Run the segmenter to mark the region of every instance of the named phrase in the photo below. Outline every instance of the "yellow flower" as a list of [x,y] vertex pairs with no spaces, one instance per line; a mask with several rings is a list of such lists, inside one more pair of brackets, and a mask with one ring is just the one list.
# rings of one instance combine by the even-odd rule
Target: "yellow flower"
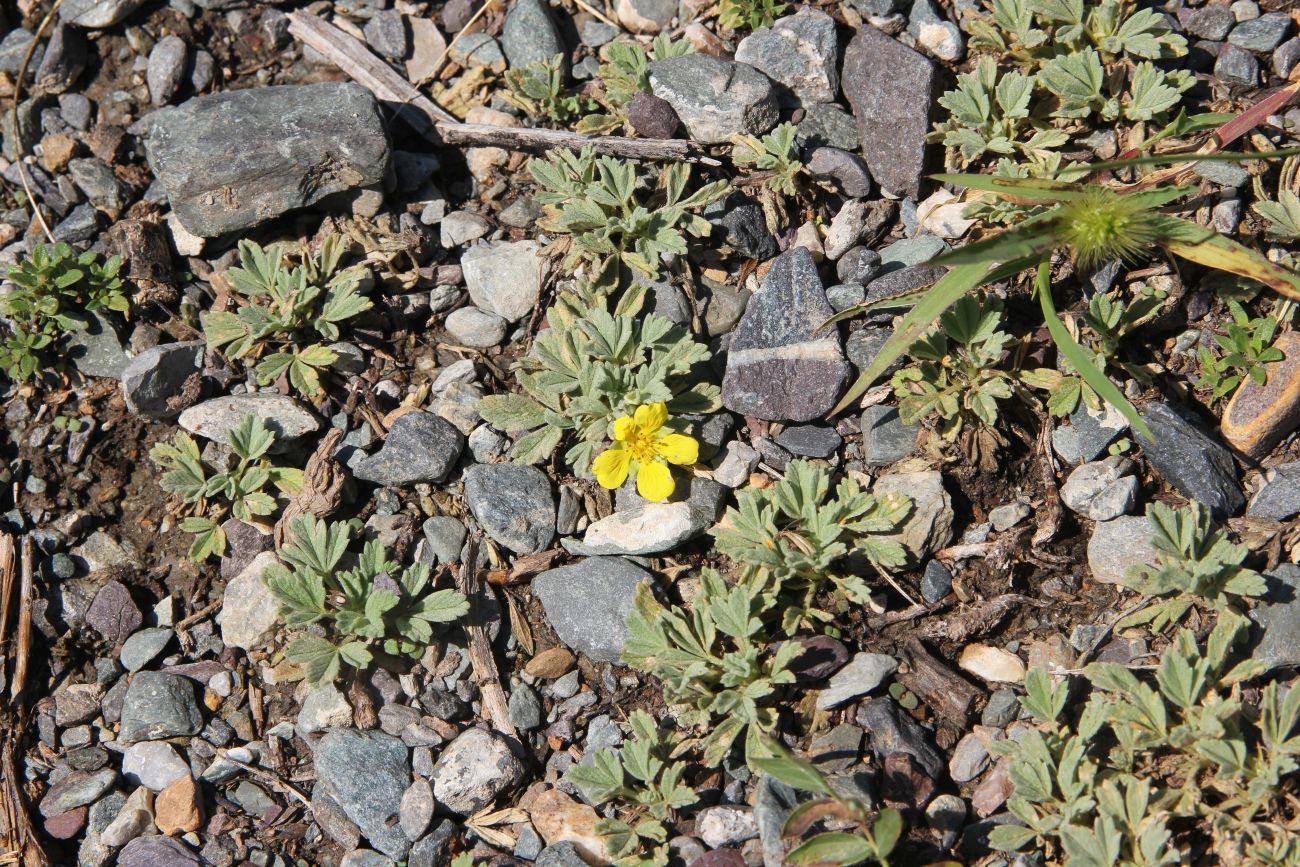
[[618,489],[635,468],[638,494],[647,500],[657,502],[667,499],[676,487],[668,464],[691,465],[698,461],[698,443],[691,436],[662,430],[668,416],[665,403],[638,406],[632,416],[622,416],[614,422],[614,443],[593,460],[593,470],[600,485],[608,489]]

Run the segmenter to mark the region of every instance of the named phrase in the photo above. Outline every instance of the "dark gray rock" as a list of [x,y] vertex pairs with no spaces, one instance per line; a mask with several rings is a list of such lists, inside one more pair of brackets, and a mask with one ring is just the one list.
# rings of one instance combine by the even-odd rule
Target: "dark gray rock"
[[850,372],[835,330],[818,328],[834,313],[826,298],[812,255],[803,247],[796,247],[776,258],[732,336],[723,383],[723,405],[735,412],[767,420],[810,421],[831,409]]
[[724,240],[742,256],[763,261],[772,258],[779,253],[778,245],[768,228],[762,208],[758,203],[746,196],[729,197],[726,213],[720,218],[720,225],[724,228]]
[[402,797],[412,778],[407,747],[398,739],[378,731],[360,731],[353,729],[331,729],[326,732],[317,745],[314,758],[316,773],[319,781],[374,848],[395,859],[404,859],[412,846],[395,818],[399,815]]
[[761,135],[777,124],[778,116],[776,92],[770,80],[753,67],[700,53],[691,54],[652,62],[649,66],[649,77],[653,93],[671,104],[693,140],[707,144],[725,143],[736,134]]
[[444,819],[437,821],[433,830],[412,846],[406,867],[440,867],[450,862],[449,846],[458,829],[457,823]]
[[111,169],[99,159],[91,157],[71,160],[68,165],[68,171],[77,187],[83,192],[90,203],[98,208],[118,210],[126,205],[126,192]]
[[639,91],[633,98],[628,108],[627,116],[628,122],[639,135],[649,138],[669,139],[675,137],[680,125],[680,120],[671,104],[665,100],[651,94]]
[[377,101],[369,91],[354,82],[248,88],[196,98],[154,114],[146,143],[149,162],[180,222],[192,233],[206,238],[250,228],[294,209],[309,206],[334,193],[382,182],[390,163],[390,146]]
[[1268,52],[1274,50],[1282,41],[1290,29],[1291,19],[1289,15],[1283,12],[1272,12],[1253,19],[1238,23],[1227,37],[1229,43],[1254,52]]
[[839,279],[845,283],[869,284],[881,271],[881,258],[879,253],[864,246],[850,248],[836,263],[836,272]]
[[876,181],[884,190],[897,195],[918,196],[925,169],[925,145],[930,126],[935,83],[935,66],[930,60],[869,25],[863,25],[846,49],[843,68],[843,90],[853,108],[857,120],[864,157]]
[[[43,59],[39,60],[34,55],[28,68],[37,67],[36,86],[45,93],[62,94],[75,84],[87,65],[88,59],[88,46],[83,30],[61,23],[54,30],[46,47]],[[4,55],[4,50],[0,45],[0,60]]]
[[889,299],[932,285],[944,276],[948,270],[945,266],[920,264],[887,271],[866,285],[866,298],[867,302]]
[[466,503],[489,537],[517,554],[535,553],[545,549],[554,538],[556,517],[555,499],[548,478],[538,468],[513,464],[480,464],[469,468],[464,475],[464,494]]
[[421,482],[441,482],[445,479],[462,453],[466,438],[454,425],[439,416],[423,411],[402,414],[393,424],[383,445],[379,451],[361,461],[354,469],[355,476],[362,480],[389,486],[398,486]]
[[1226,84],[1235,85],[1254,86],[1258,83],[1260,70],[1258,61],[1250,51],[1234,44],[1228,43],[1223,45],[1214,63],[1213,71],[1214,77]]
[[1053,432],[1053,446],[1058,455],[1068,462],[1074,464],[1093,460],[1102,454],[1113,441],[1129,428],[1128,422],[1118,410],[1106,405],[1095,412],[1082,403],[1070,416],[1071,425],[1057,427]]
[[103,768],[93,772],[72,772],[62,778],[46,792],[39,805],[39,809],[42,815],[48,818],[94,802],[115,785],[118,779],[118,772],[112,768]]
[[1284,79],[1288,78],[1291,72],[1300,60],[1300,37],[1293,37],[1277,47],[1273,52],[1272,61],[1274,73],[1280,78]]
[[183,676],[154,671],[144,671],[136,674],[127,690],[122,712],[119,740],[126,744],[149,740],[158,740],[199,733],[203,726],[202,714],[197,702],[193,683]]
[[939,780],[946,766],[943,758],[933,745],[930,735],[909,715],[901,710],[892,699],[882,697],[868,700],[858,707],[857,722],[870,736],[870,746],[879,761],[883,762],[890,754],[902,752],[911,755],[932,779]]
[[1236,515],[1245,504],[1233,457],[1226,447],[1211,435],[1184,409],[1168,402],[1156,402],[1148,406],[1143,416],[1155,438],[1152,443],[1139,436],[1145,457],[1152,468],[1189,499],[1206,504],[1218,520]]
[[[24,28],[16,27],[7,33],[0,42],[0,71],[13,76],[17,76],[34,38],[34,33]],[[32,68],[38,68],[42,65],[46,47],[38,44],[28,64],[28,76]]]
[[650,573],[621,557],[592,557],[575,564],[546,571],[532,580],[533,591],[540,601],[555,632],[566,645],[598,662],[618,662],[628,633],[625,619],[632,609],[636,588],[641,581],[651,579]]
[[120,379],[132,360],[127,353],[126,345],[109,320],[98,312],[92,312],[87,315],[89,326],[86,330],[68,333],[67,353],[75,368],[84,376]]
[[866,295],[865,289],[861,283],[842,283],[826,288],[827,299],[831,306],[837,313],[857,307],[865,301]]
[[68,93],[60,96],[59,101],[60,113],[66,123],[78,130],[84,131],[89,128],[94,110],[93,103],[81,93]]
[[375,13],[366,24],[363,30],[366,40],[375,51],[391,60],[402,60],[411,53],[411,32],[405,16],[397,10],[386,9]]
[[735,57],[738,62],[749,64],[788,89],[802,103],[829,103],[836,99],[839,87],[838,54],[835,21],[824,12],[805,7],[796,13],[777,20],[772,27],[757,29],[738,44]]
[[1210,4],[1198,9],[1189,11],[1182,22],[1187,34],[1206,40],[1219,41],[1225,39],[1236,23],[1236,18],[1226,5]]
[[1300,513],[1300,462],[1281,465],[1267,472],[1265,484],[1252,499],[1245,512],[1248,517],[1279,521],[1285,521]]
[[114,26],[130,15],[143,4],[144,0],[68,0],[60,7],[59,16],[62,21],[89,29],[102,29]]
[[930,604],[935,604],[950,592],[952,585],[952,573],[940,560],[931,560],[926,564],[921,583],[921,593],[926,602]]
[[857,151],[860,147],[857,124],[853,116],[833,102],[807,106],[804,118],[797,124],[796,141],[801,148],[810,149],[826,146],[850,152]]
[[539,854],[533,867],[586,867],[587,862],[580,854],[575,844],[569,841],[561,841],[546,847]]
[[806,165],[806,169],[812,176],[831,177],[836,181],[844,194],[850,197],[861,198],[868,196],[871,191],[871,176],[865,162],[858,156],[846,150],[828,146],[821,146],[813,151]]
[[[557,54],[566,55],[561,33],[544,0],[516,0],[506,16],[502,31],[501,42],[505,56],[512,68],[522,67],[539,60],[548,60]],[[563,67],[568,70],[567,55]]]
[[1300,566],[1284,562],[1266,575],[1270,587],[1263,603],[1252,609],[1250,615],[1263,632],[1251,655],[1253,659],[1263,663],[1267,670],[1300,666]]
[[434,564],[445,564],[459,562],[468,531],[460,520],[449,516],[435,516],[426,520],[422,527],[424,538],[423,551],[427,562]]
[[128,365],[121,376],[124,399],[129,410],[145,418],[159,419],[175,413],[169,406],[170,399],[179,395],[187,379],[199,371],[205,343],[199,340],[157,346],[139,353]]
[[876,404],[863,410],[860,427],[862,436],[863,461],[867,466],[878,467],[888,466],[911,454],[915,449],[918,425],[903,423],[896,408]]
[[832,428],[822,425],[798,425],[786,427],[775,439],[778,444],[796,456],[815,458],[827,458],[834,454],[843,441],[841,436]]
[[168,35],[159,40],[149,54],[146,79],[151,99],[155,105],[165,105],[179,92],[185,80],[189,56],[188,44],[178,36]]
[[435,764],[430,780],[437,803],[443,810],[462,815],[469,815],[492,803],[498,795],[522,781],[525,771],[523,764],[513,753],[508,742],[498,734],[477,728],[469,728],[460,734],[445,748]]

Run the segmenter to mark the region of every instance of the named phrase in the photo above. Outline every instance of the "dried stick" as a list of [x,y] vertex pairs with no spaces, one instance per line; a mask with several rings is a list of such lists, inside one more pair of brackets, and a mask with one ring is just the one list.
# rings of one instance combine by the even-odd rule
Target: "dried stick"
[[11,117],[15,135],[16,148],[18,152],[16,162],[22,186],[39,224],[50,243],[54,244],[55,240],[36,199],[32,193],[21,145],[22,131],[21,119],[18,112],[22,91],[22,83],[34,52],[60,8],[62,0],[57,0],[41,22],[22,60],[15,82]]
[[[16,550],[12,536],[6,533],[0,533],[0,648],[7,648],[9,633],[9,618],[14,585],[16,562]],[[7,661],[8,654],[6,650],[5,655]]]
[[10,696],[16,699],[23,691],[27,675],[32,629],[32,597],[34,581],[34,547],[30,536],[24,536],[22,544],[22,552],[20,568],[21,580],[19,599],[19,611],[17,641],[17,647],[14,653],[15,663],[10,688]]
[[398,115],[422,135],[434,143],[473,146],[491,146],[520,150],[591,147],[598,153],[635,159],[688,161],[712,166],[721,165],[717,160],[697,154],[689,141],[676,139],[637,139],[614,136],[586,136],[561,130],[501,127],[462,123],[419,91],[406,79],[374,55],[358,40],[315,15],[301,10],[290,13],[290,33],[327,58],[353,79],[367,88],[381,101],[399,105]]
[[499,675],[489,640],[481,620],[478,600],[481,584],[476,566],[478,545],[476,536],[471,535],[467,544],[464,560],[458,571],[457,584],[459,591],[469,600],[470,610],[463,627],[468,639],[468,650],[476,684],[479,688],[482,698],[482,704],[489,721],[496,731],[513,739],[518,739],[518,733],[510,720],[507,700],[499,679]]

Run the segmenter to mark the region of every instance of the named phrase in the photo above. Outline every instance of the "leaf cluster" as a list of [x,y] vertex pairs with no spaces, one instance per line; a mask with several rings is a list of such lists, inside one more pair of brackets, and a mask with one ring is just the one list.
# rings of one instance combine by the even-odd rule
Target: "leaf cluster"
[[627,122],[628,109],[637,92],[651,93],[647,66],[650,61],[667,59],[692,53],[694,49],[687,40],[673,40],[666,32],[657,35],[648,51],[641,43],[630,40],[620,40],[610,43],[604,50],[605,62],[598,67],[597,76],[601,89],[597,99],[606,111],[585,115],[575,126],[576,131],[583,134],[607,133]]
[[1268,379],[1265,364],[1284,360],[1281,350],[1272,345],[1279,321],[1273,316],[1251,317],[1238,301],[1227,302],[1232,320],[1226,324],[1226,334],[1215,333],[1212,338],[1225,353],[1217,359],[1209,348],[1204,346],[1199,348],[1198,357],[1200,376],[1196,386],[1211,389],[1211,399],[1217,399],[1232,393],[1246,378],[1258,385],[1264,385]]
[[686,254],[686,236],[705,237],[712,231],[709,222],[694,212],[725,194],[727,181],[710,182],[688,196],[685,191],[690,178],[690,164],[679,162],[661,168],[654,188],[647,190],[634,162],[596,155],[589,147],[581,151],[557,150],[546,159],[531,159],[527,167],[542,189],[535,198],[546,210],[542,228],[573,236],[565,267],[585,266],[599,283],[618,284],[624,268],[651,280],[660,274],[661,256]]
[[546,118],[559,123],[564,123],[593,110],[596,103],[580,94],[566,93],[565,81],[564,58],[560,53],[549,58],[536,60],[522,67],[513,67],[504,74],[507,87],[506,98],[531,116]]
[[[1263,672],[1263,664],[1249,660],[1229,668],[1229,651],[1248,634],[1248,621],[1236,612],[1225,611],[1203,645],[1190,630],[1181,629],[1161,660],[1152,685],[1117,663],[1094,663],[1084,673],[1094,690],[1073,722],[1068,685],[1035,668],[1026,678],[1025,708],[1042,722],[1019,737],[993,744],[994,751],[1011,757],[1010,776],[1016,790],[1007,807],[1024,825],[999,825],[989,840],[997,849],[1063,853],[1070,865],[1169,865],[1187,863],[1193,851],[1245,854],[1245,863],[1295,863],[1294,836],[1273,821],[1281,807],[1295,795],[1296,756],[1300,754],[1300,691],[1290,689],[1283,695],[1274,682],[1262,690],[1257,708],[1244,705],[1236,685]],[[1207,837],[1199,841],[1181,839],[1177,831],[1190,819],[1198,820],[1192,833]]]
[[295,495],[303,485],[303,472],[295,468],[274,466],[267,455],[275,443],[275,436],[256,415],[249,414],[228,435],[230,457],[223,463],[211,464],[205,461],[196,441],[184,431],[178,431],[171,443],[159,442],[150,450],[150,457],[164,472],[159,482],[160,486],[193,508],[193,513],[182,520],[180,529],[196,535],[188,554],[192,560],[202,561],[213,555],[224,556],[227,540],[221,525],[227,511],[237,520],[249,522],[272,515],[277,507],[276,499],[265,490],[270,486],[286,494]]
[[0,313],[6,318],[8,327],[0,342],[0,365],[14,382],[31,379],[38,372],[55,366],[61,369],[66,357],[66,334],[85,331],[90,326],[86,314],[98,311],[127,312],[130,305],[119,274],[121,260],[115,256],[101,263],[93,250],[77,254],[67,243],[59,242],[52,246],[36,245],[29,256],[8,269],[6,279],[12,286],[0,299]]
[[581,280],[575,290],[563,293],[547,314],[551,328],[538,336],[532,352],[515,363],[516,379],[526,394],[507,394],[484,397],[479,412],[489,424],[508,433],[523,433],[512,449],[512,458],[521,463],[536,463],[549,458],[567,434],[573,439],[565,460],[579,475],[587,474],[594,451],[609,439],[612,422],[641,405],[664,402],[672,415],[716,412],[722,403],[719,388],[692,375],[692,370],[711,356],[685,329],[652,312],[638,316],[645,301],[645,286],[637,283],[625,291],[611,313],[607,309],[607,293]]
[[418,658],[433,637],[433,624],[450,622],[468,612],[466,597],[452,589],[433,590],[429,566],[419,562],[403,568],[391,559],[378,539],[367,542],[359,556],[347,553],[353,530],[346,522],[328,523],[311,515],[301,515],[291,521],[292,540],[276,552],[281,561],[268,568],[263,577],[289,629],[302,630],[286,647],[287,657],[303,666],[307,681],[315,686],[335,680],[344,664],[363,671],[374,661],[375,654]]
[[1147,507],[1147,517],[1153,530],[1152,546],[1157,555],[1157,566],[1132,566],[1121,583],[1128,587],[1150,597],[1174,597],[1155,604],[1127,619],[1123,626],[1150,621],[1156,629],[1178,621],[1197,600],[1222,612],[1239,597],[1262,596],[1267,590],[1262,574],[1242,566],[1250,551],[1247,547],[1229,542],[1225,529],[1215,526],[1208,509],[1199,502],[1180,509],[1175,509],[1155,501]]
[[786,4],[780,0],[722,0],[718,8],[718,21],[721,26],[734,31],[753,30],[771,26],[786,8]]
[[254,363],[258,380],[264,386],[284,375],[297,392],[311,397],[321,392],[320,373],[337,361],[337,353],[320,341],[338,341],[342,324],[372,307],[372,302],[361,293],[370,273],[363,265],[340,267],[348,243],[342,235],[331,236],[323,242],[319,256],[303,255],[299,264],[292,264],[287,247],[277,243],[265,248],[246,239],[239,242],[240,265],[225,272],[229,300],[236,309],[204,312],[200,318],[209,348],[223,348],[229,359]]
[[733,162],[740,166],[751,166],[761,171],[772,172],[766,184],[775,192],[790,196],[796,193],[796,178],[803,170],[803,163],[796,159],[797,151],[796,144],[797,128],[794,124],[783,122],[770,132],[760,138],[750,135],[737,135],[732,138],[735,145],[732,155]]
[[[737,506],[728,508],[723,521],[712,531],[718,551],[743,565],[747,577],[765,587],[767,611],[781,611],[781,629],[789,635],[805,624],[828,622],[834,615],[817,607],[817,596],[829,586],[834,592],[836,607],[870,604],[870,589],[854,568],[865,562],[887,567],[903,566],[907,555],[901,544],[887,535],[898,531],[914,507],[910,499],[900,495],[875,496],[862,490],[856,481],[844,476],[832,493],[828,469],[812,462],[796,460],[789,464],[784,478],[767,489],[748,488],[737,493]],[[852,563],[851,554],[861,557],[858,564]]]
[[794,674],[788,666],[803,650],[797,642],[787,641],[770,650],[763,618],[767,611],[766,595],[760,582],[748,579],[729,585],[715,571],[706,569],[691,609],[667,608],[656,600],[647,582],[638,587],[633,610],[628,616],[629,636],[624,646],[623,661],[636,670],[652,675],[662,682],[665,703],[683,706],[678,718],[682,726],[709,730],[702,740],[703,760],[710,768],[719,765],[739,739],[744,741],[747,762],[770,753],[765,741],[776,731],[781,687],[794,683]]
[[[671,728],[660,728],[648,713],[638,708],[629,717],[633,738],[618,750],[603,747],[590,755],[588,761],[573,765],[565,775],[567,781],[579,787],[591,802],[596,805],[615,800],[627,804],[638,818],[631,822],[618,819],[603,819],[597,823],[596,833],[606,839],[607,849],[617,867],[636,867],[653,864],[666,857],[667,824],[675,811],[696,804],[697,796],[693,788],[684,782],[686,763],[673,760],[675,733]],[[650,858],[642,854],[644,844],[649,844],[654,851]]]

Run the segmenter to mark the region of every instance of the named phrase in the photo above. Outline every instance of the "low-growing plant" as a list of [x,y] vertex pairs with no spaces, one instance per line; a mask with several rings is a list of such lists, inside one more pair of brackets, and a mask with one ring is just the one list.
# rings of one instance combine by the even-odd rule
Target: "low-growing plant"
[[1023,825],[1003,824],[992,830],[989,843],[1002,851],[1029,849],[1071,865],[1169,865],[1190,863],[1194,853],[1218,863],[1294,864],[1300,849],[1284,815],[1293,812],[1300,745],[1300,690],[1281,691],[1275,682],[1263,688],[1257,708],[1244,704],[1238,684],[1263,672],[1264,664],[1250,659],[1229,668],[1230,652],[1249,632],[1247,619],[1226,609],[1205,642],[1183,628],[1163,655],[1152,686],[1122,664],[1094,662],[1084,673],[1093,690],[1076,717],[1068,683],[1035,668],[1027,674],[1023,707],[1039,721],[1038,725],[990,746],[994,752],[1011,757],[1010,776],[1015,791],[1006,806]]
[[595,806],[614,800],[630,808],[634,820],[602,819],[596,824],[595,832],[605,839],[608,853],[618,867],[645,867],[667,863],[668,825],[675,811],[694,805],[698,799],[694,789],[683,781],[687,763],[674,760],[675,732],[669,728],[660,728],[648,713],[637,708],[629,717],[633,737],[617,750],[605,748],[595,751],[588,761],[572,765],[565,775],[567,781],[579,787]]
[[718,9],[718,22],[725,28],[736,31],[753,30],[771,26],[786,8],[786,4],[780,0],[721,0]]
[[683,425],[670,419],[665,403],[637,406],[632,414],[619,417],[613,421],[613,442],[593,460],[592,469],[599,484],[608,489],[615,490],[621,487],[630,476],[635,478],[638,495],[652,502],[664,501],[675,491],[675,482],[670,465],[691,466],[698,461],[698,442],[683,431]]
[[844,476],[832,493],[828,469],[817,464],[796,460],[787,465],[785,477],[768,489],[745,489],[737,493],[737,506],[728,508],[723,521],[712,531],[718,551],[743,565],[746,578],[760,584],[770,598],[764,607],[768,612],[780,612],[782,631],[790,635],[803,625],[819,625],[830,621],[835,613],[819,609],[817,596],[832,588],[836,607],[871,604],[870,590],[862,576],[853,572],[852,554],[881,567],[903,566],[907,555],[902,545],[887,535],[898,532],[914,506],[908,497],[892,494],[877,496],[864,492],[855,480]]
[[311,515],[300,515],[291,520],[291,541],[276,552],[281,562],[270,565],[264,574],[264,582],[278,603],[286,626],[300,633],[287,644],[286,657],[302,666],[307,681],[315,686],[334,681],[344,664],[360,671],[372,665],[376,656],[419,658],[433,637],[434,624],[453,622],[470,610],[465,596],[452,589],[434,590],[428,565],[419,562],[403,568],[391,559],[378,539],[367,542],[359,556],[347,553],[354,529],[346,522],[328,523]]
[[101,263],[93,250],[77,254],[67,243],[59,242],[51,246],[36,245],[29,256],[8,269],[6,278],[13,286],[0,299],[0,313],[8,320],[6,332],[0,342],[0,365],[14,382],[29,380],[40,371],[63,368],[66,360],[68,333],[85,331],[89,326],[88,313],[99,311],[125,313],[130,306],[119,275],[121,261],[116,255]]
[[1226,334],[1214,333],[1213,339],[1225,353],[1217,359],[1208,347],[1200,346],[1198,353],[1200,376],[1196,386],[1211,389],[1211,399],[1218,399],[1232,392],[1246,377],[1258,385],[1264,385],[1267,379],[1265,364],[1284,360],[1281,350],[1272,345],[1279,321],[1273,316],[1251,317],[1236,300],[1228,302],[1231,321],[1226,324]]
[[565,81],[564,56],[557,54],[549,58],[534,61],[524,66],[511,68],[505,74],[508,99],[531,116],[547,118],[558,123],[564,123],[593,110],[595,103],[579,94],[566,93]]
[[690,610],[665,607],[656,600],[647,582],[638,587],[633,610],[627,617],[629,636],[624,646],[623,661],[636,670],[655,676],[662,682],[665,703],[683,706],[683,712],[677,716],[682,728],[708,729],[701,740],[704,763],[716,768],[739,740],[743,742],[747,761],[770,754],[764,742],[776,731],[780,688],[795,681],[789,664],[804,650],[798,642],[787,641],[770,650],[763,617],[768,611],[762,580],[743,580],[729,585],[713,570],[705,569]]
[[1224,530],[1215,526],[1208,509],[1199,502],[1177,510],[1157,501],[1147,506],[1147,517],[1154,531],[1151,544],[1157,555],[1157,566],[1132,566],[1121,583],[1129,588],[1150,597],[1172,596],[1126,618],[1121,625],[1149,622],[1158,630],[1169,624],[1177,623],[1194,603],[1199,602],[1220,611],[1225,610],[1239,598],[1261,596],[1267,589],[1262,575],[1242,565],[1249,553],[1248,547],[1231,543]]
[[938,101],[948,112],[948,119],[936,124],[930,140],[940,142],[957,152],[961,166],[965,166],[987,154],[1017,155],[1041,166],[1048,158],[1049,152],[1065,144],[1070,136],[1043,120],[1031,117],[1031,104],[1035,82],[1034,76],[1013,70],[1000,72],[994,59],[987,55],[979,58],[973,73],[959,74],[957,89],[946,92]]
[[652,280],[660,274],[662,255],[687,253],[686,236],[705,237],[712,231],[709,222],[693,212],[720,197],[727,190],[727,181],[708,183],[692,194],[685,195],[691,167],[682,161],[661,168],[653,191],[642,193],[636,163],[597,155],[589,147],[579,152],[564,149],[553,152],[547,159],[530,159],[529,172],[543,188],[535,197],[547,214],[539,224],[545,229],[573,236],[565,267],[585,266],[593,280],[611,286],[621,282],[623,268]]
[[597,98],[605,112],[587,114],[576,124],[576,131],[585,134],[606,133],[626,123],[628,110],[637,92],[651,93],[647,66],[651,60],[662,60],[692,53],[693,47],[685,40],[674,40],[666,32],[656,36],[649,50],[634,40],[621,40],[610,43],[605,49],[606,62],[598,67],[597,77],[601,85],[601,91]]
[[289,249],[278,243],[265,248],[246,239],[239,242],[240,265],[224,273],[229,288],[228,299],[237,309],[205,311],[200,318],[209,348],[223,348],[229,359],[255,363],[258,381],[265,386],[284,375],[295,390],[310,397],[321,392],[320,373],[337,361],[339,355],[320,340],[338,341],[342,324],[372,307],[372,302],[360,293],[369,273],[362,264],[341,268],[347,242],[343,236],[335,235],[325,239],[318,256],[303,255],[299,264],[291,265]]
[[248,415],[227,435],[231,458],[226,464],[213,466],[204,461],[198,443],[184,431],[177,431],[172,443],[159,442],[150,450],[150,457],[164,472],[159,483],[164,490],[178,496],[193,512],[181,520],[181,530],[196,535],[188,553],[192,560],[202,561],[213,555],[223,556],[228,545],[222,525],[227,513],[240,521],[249,522],[272,515],[277,509],[276,499],[267,491],[268,485],[289,496],[298,493],[303,484],[303,472],[297,468],[273,466],[268,454],[275,443],[275,436],[258,416]]
[[796,195],[796,178],[803,170],[803,164],[798,160],[796,143],[797,127],[789,122],[779,125],[769,133],[760,138],[750,135],[736,135],[732,140],[735,145],[732,155],[733,162],[741,166],[751,166],[758,170],[772,172],[766,182],[767,186],[775,192],[790,196]]
[[480,404],[480,414],[490,425],[509,433],[523,433],[510,454],[519,463],[536,463],[549,458],[567,434],[572,439],[564,460],[580,475],[587,475],[596,449],[610,440],[616,419],[633,415],[638,406],[664,403],[670,416],[715,412],[721,405],[720,389],[691,375],[692,370],[711,356],[686,330],[653,313],[640,314],[647,289],[638,283],[625,291],[611,313],[607,309],[608,294],[582,283],[575,291],[563,292],[548,313],[549,329],[538,336],[532,352],[515,363],[516,379],[525,393],[488,396]]
[[1267,221],[1266,235],[1271,239],[1285,241],[1300,238],[1300,199],[1294,191],[1287,189],[1279,189],[1277,201],[1270,200],[1261,196],[1252,205],[1252,209]]
[[[783,748],[772,744],[773,757],[755,759],[754,764],[759,770],[795,789],[812,793],[819,797],[800,803],[790,814],[783,825],[783,835],[799,844],[786,855],[784,863],[798,867],[851,867],[872,862],[886,867],[904,829],[903,816],[896,810],[890,807],[875,812],[870,805],[859,799],[843,797],[834,791],[820,772],[812,763],[794,756]],[[843,830],[824,830],[804,839],[813,827],[827,819],[857,827],[854,832]]]

